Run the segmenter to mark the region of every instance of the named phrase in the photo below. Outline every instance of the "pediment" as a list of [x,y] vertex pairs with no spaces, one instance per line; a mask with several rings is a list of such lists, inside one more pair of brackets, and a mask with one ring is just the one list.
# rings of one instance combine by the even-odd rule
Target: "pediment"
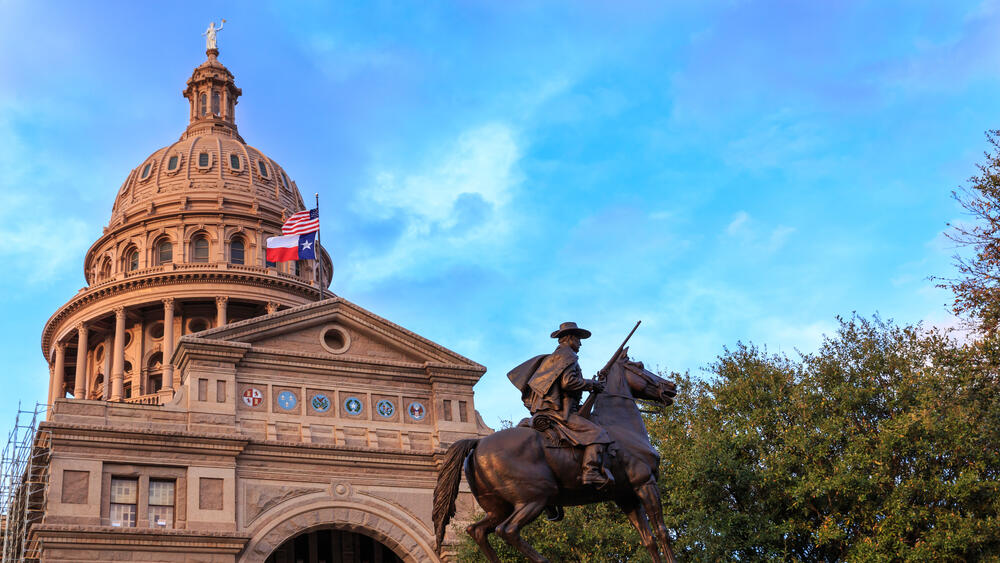
[[198,337],[208,340],[219,340],[249,344],[252,350],[279,350],[285,353],[314,357],[344,358],[354,361],[375,360],[420,365],[431,363],[485,371],[479,364],[339,297],[309,304],[232,324],[200,333]]

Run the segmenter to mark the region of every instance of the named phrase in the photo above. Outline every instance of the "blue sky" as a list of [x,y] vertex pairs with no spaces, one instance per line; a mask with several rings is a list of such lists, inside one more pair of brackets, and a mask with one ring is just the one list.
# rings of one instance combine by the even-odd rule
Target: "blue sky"
[[504,373],[527,357],[551,350],[550,332],[567,319],[595,331],[580,355],[585,372],[596,372],[638,318],[644,323],[632,341],[632,356],[658,368],[696,374],[741,339],[783,352],[812,352],[840,315],[877,313],[900,322],[949,326],[948,293],[933,287],[930,275],[950,275],[953,249],[941,235],[948,222],[964,219],[949,193],[972,174],[986,147],[983,131],[1000,124],[1000,7],[997,2],[435,2],[383,3],[49,2],[0,0],[0,295],[3,359],[0,423],[8,424],[18,403],[45,399],[48,373],[38,344],[45,319],[84,285],[81,259],[107,222],[115,193],[128,172],[152,152],[176,139],[187,123],[187,102],[179,95],[192,69],[205,59],[202,32],[211,20],[228,19],[219,37],[220,56],[244,91],[236,115],[242,137],[282,164],[309,200],[318,191],[323,203],[323,240],[335,262],[334,292],[488,367],[477,389],[477,406],[490,425],[524,412]]

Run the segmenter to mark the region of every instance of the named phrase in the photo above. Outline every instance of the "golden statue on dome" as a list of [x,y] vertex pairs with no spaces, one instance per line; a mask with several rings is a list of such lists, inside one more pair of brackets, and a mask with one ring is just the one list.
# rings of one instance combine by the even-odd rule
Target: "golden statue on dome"
[[222,19],[219,27],[217,29],[214,25],[214,21],[209,23],[210,24],[206,30],[202,35],[206,37],[206,50],[213,50],[217,51],[217,32],[222,30],[226,20]]

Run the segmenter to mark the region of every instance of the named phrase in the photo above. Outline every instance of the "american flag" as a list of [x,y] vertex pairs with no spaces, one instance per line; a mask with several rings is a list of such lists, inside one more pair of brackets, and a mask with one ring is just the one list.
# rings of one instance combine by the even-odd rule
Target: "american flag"
[[288,219],[282,226],[282,235],[298,235],[311,233],[320,230],[319,222],[318,209],[310,209],[312,210],[301,211],[291,215]]

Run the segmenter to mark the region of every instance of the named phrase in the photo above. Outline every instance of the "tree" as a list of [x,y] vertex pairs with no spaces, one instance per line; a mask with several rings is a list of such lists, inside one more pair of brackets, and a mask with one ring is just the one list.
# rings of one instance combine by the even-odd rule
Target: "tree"
[[766,560],[821,561],[1000,561],[1000,379],[997,374],[1000,347],[994,339],[959,347],[942,333],[855,318],[842,324],[837,335],[826,340],[818,353],[794,361],[744,344],[724,354],[713,367],[716,378],[705,383],[683,378],[684,403],[651,418],[648,427],[658,436],[663,462],[661,482],[668,525],[677,532],[676,551],[685,561]]
[[959,274],[956,278],[946,279],[938,278],[941,282],[938,287],[951,289],[955,296],[952,308],[955,314],[967,318],[976,329],[987,334],[996,334],[1000,325],[1000,130],[990,130],[985,134],[992,150],[984,153],[985,162],[977,165],[979,173],[969,178],[967,186],[952,192],[953,196],[971,216],[973,220],[970,224],[960,223],[949,224],[950,229],[946,236],[960,246],[973,249],[972,256],[966,257],[956,253],[954,262]]

